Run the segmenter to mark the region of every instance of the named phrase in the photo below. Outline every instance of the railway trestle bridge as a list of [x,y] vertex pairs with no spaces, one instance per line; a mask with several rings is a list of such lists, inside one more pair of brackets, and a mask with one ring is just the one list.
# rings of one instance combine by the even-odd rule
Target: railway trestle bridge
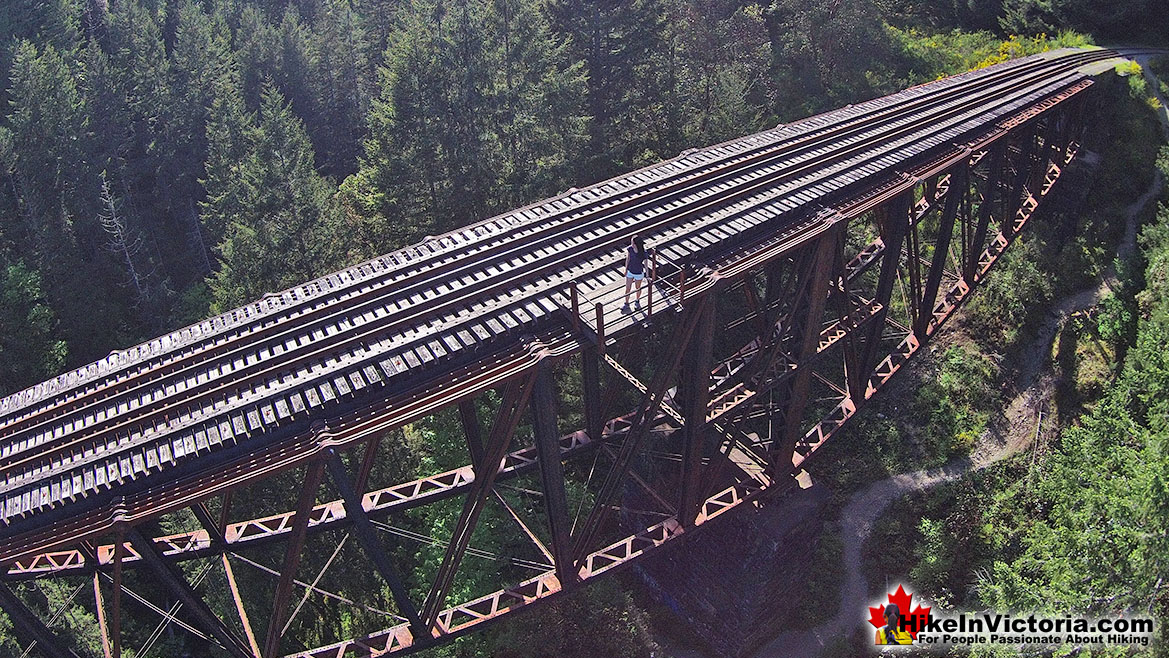
[[[1025,228],[1079,148],[1098,104],[1097,81],[1119,54],[1108,50],[1064,50],[995,65],[717,145],[432,238],[131,348],[0,401],[0,602],[25,645],[54,658],[80,655],[57,635],[29,580],[68,579],[76,602],[97,617],[105,658],[121,658],[125,615],[152,615],[205,639],[212,654],[239,658],[381,656],[432,646],[605,574],[744,505],[789,490],[823,445],[943,326]],[[374,611],[353,628],[338,624],[332,644],[310,647],[291,630],[307,598]],[[424,444],[428,417],[462,429],[460,452],[407,468],[398,462],[403,429]],[[639,307],[624,311],[622,251],[634,234],[646,238],[658,271]],[[322,578],[346,542],[368,568],[369,595],[361,601],[328,591]],[[485,564],[498,579],[488,591],[468,590],[462,575]],[[438,505],[446,522],[420,530],[410,520]],[[510,533],[506,557],[480,548],[486,536]],[[247,495],[274,482],[293,488],[286,497]],[[419,564],[418,539],[429,545],[430,564]]]

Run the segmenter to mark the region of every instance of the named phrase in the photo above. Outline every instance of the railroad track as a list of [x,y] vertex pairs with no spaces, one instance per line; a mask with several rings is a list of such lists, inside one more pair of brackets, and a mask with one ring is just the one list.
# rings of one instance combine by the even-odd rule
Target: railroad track
[[[907,110],[887,103],[901,94],[908,98],[925,94],[923,86],[855,107],[862,111],[844,121],[831,115],[803,120],[792,137],[778,129],[702,150],[707,159],[694,154],[549,201],[543,202],[427,241],[332,274],[132,348],[114,353],[107,359],[66,374],[0,401],[0,417],[14,432],[39,417],[54,416],[77,409],[77,405],[93,395],[116,393],[194,362],[218,356],[233,345],[247,345],[271,336],[273,330],[294,319],[308,320],[337,303],[359,303],[376,289],[415,276],[441,273],[441,267],[466,256],[481,256],[504,243],[487,241],[510,230],[523,230],[523,224],[551,227],[583,213],[620,210],[628,203],[651,194],[671,191],[671,186],[702,176],[713,168],[743,167],[799,139],[804,141],[845,125],[872,119],[875,115]],[[701,168],[687,165],[687,160],[703,160]],[[960,89],[959,78],[952,78],[953,91]],[[504,237],[531,237],[527,232]],[[679,174],[673,171],[675,165],[684,169]],[[653,177],[644,183],[642,175]]]
[[896,164],[912,163],[992,126],[1017,110],[1080,82],[1081,65],[1116,55],[1110,51],[1088,51],[1057,57],[1035,57],[934,83],[683,156],[675,160],[455,231],[270,297],[248,306],[118,354],[0,402],[0,492],[4,525],[19,524],[43,511],[143,480],[191,458],[247,441],[262,450],[262,438],[327,411],[339,400],[380,397],[407,386],[417,374],[467,363],[505,342],[563,319],[553,296],[570,280],[594,290],[617,281],[620,251],[632,234],[642,234],[673,262],[694,263],[782,225],[814,224],[817,208],[883,182]]

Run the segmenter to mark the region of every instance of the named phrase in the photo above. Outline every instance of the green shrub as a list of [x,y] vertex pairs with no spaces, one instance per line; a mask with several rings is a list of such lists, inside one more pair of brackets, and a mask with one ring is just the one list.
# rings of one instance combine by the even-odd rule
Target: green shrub
[[1066,30],[1054,36],[1042,34],[1032,37],[1011,36],[1005,40],[988,31],[967,32],[959,30],[930,34],[911,28],[903,29],[887,25],[887,29],[909,63],[910,82],[921,82],[988,66],[1012,59],[1066,47],[1080,47],[1092,45],[1091,37]]
[[1125,60],[1115,66],[1115,72],[1123,77],[1134,77],[1141,76],[1143,71],[1141,66],[1135,60]]

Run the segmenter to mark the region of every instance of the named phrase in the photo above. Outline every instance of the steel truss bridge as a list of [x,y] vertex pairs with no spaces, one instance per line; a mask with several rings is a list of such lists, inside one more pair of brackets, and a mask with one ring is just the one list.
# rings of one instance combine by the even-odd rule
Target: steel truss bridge
[[[1093,76],[1112,68],[1113,50],[1064,50],[959,75],[708,148],[441,235],[122,351],[0,401],[0,602],[21,639],[48,657],[76,657],[18,582],[44,578],[72,579],[98,619],[106,658],[122,655],[122,616],[150,609],[236,658],[378,656],[432,646],[615,570],[741,506],[790,489],[819,449],[933,336],[1015,240],[1076,154],[1096,105]],[[366,557],[372,595],[385,610],[385,623],[317,648],[286,635],[297,598],[330,594],[300,568],[307,545],[335,540],[342,529]],[[375,481],[394,432],[431,416],[452,419],[465,433],[464,466],[403,481]],[[443,556],[425,584],[411,586],[410,539],[384,532],[411,510],[446,503],[453,513],[450,533],[433,541]],[[526,548],[498,568],[500,583],[464,602],[448,599],[478,536],[512,531]],[[623,249],[636,233],[653,249],[657,274],[639,308],[623,312]],[[283,560],[272,568],[263,610],[247,609],[236,572],[262,546]],[[296,487],[261,517],[232,514],[250,488],[278,476]],[[217,614],[197,587],[204,577],[225,580],[235,614]],[[164,593],[165,601],[151,601],[126,587],[130,569]],[[165,519],[187,520],[186,532],[164,532]],[[486,509],[507,522],[480,529]]]

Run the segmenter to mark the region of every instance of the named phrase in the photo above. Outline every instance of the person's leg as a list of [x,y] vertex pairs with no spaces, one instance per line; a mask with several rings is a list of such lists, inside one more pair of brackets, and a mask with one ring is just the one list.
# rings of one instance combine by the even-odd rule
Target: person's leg
[[629,307],[629,289],[633,284],[633,280],[627,276],[625,278],[625,305]]
[[642,286],[643,280],[639,279],[635,281],[635,303],[640,305],[640,300],[642,293]]

